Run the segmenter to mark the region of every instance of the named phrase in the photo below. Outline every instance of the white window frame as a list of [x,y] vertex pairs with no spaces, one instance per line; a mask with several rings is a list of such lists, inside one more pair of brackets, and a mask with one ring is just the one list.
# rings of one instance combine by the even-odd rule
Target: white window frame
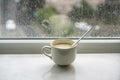
[[[0,54],[41,54],[41,48],[46,45],[49,45],[51,41],[55,40],[57,38],[33,38],[29,39],[31,38],[27,38],[11,39],[7,38],[5,39],[1,39],[0,42]],[[82,39],[79,44],[77,48],[77,52],[80,53],[120,53],[120,38],[84,38],[86,39]],[[70,38],[75,41],[78,39],[76,38]]]

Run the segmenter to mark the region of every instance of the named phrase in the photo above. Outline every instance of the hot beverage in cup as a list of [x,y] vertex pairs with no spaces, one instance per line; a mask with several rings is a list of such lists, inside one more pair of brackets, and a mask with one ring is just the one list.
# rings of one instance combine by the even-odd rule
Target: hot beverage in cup
[[[71,40],[67,39],[58,39],[60,40],[56,40],[51,43],[50,46],[44,46],[42,49],[42,51],[44,54],[45,55],[54,61],[56,64],[61,65],[68,65],[72,63],[74,61],[76,52],[76,47],[72,47],[72,44],[75,43]],[[46,49],[50,49],[50,51],[51,55],[49,55],[46,51]]]
[[72,45],[70,44],[64,43],[60,43],[62,44],[58,44],[54,45],[54,47],[62,49],[67,49],[72,47]]

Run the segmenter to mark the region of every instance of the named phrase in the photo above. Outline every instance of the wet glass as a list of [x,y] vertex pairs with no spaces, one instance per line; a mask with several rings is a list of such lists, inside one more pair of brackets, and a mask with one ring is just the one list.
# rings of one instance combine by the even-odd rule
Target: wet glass
[[94,29],[86,36],[89,37],[96,37],[94,38],[109,37],[111,38],[116,37],[120,37],[120,1],[118,0],[0,0],[0,38],[39,38],[58,37],[79,37],[92,27],[94,27]]

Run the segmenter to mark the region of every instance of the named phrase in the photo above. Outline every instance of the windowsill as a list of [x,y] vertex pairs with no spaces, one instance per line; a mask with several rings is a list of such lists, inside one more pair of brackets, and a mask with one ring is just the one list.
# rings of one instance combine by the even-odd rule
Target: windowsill
[[69,66],[67,67],[59,67],[51,60],[47,57],[43,55],[37,54],[22,54],[24,55],[18,54],[11,54],[13,55],[5,54],[1,54],[0,57],[0,80],[16,80],[14,79],[21,80],[119,80],[120,76],[119,77],[120,71],[119,72],[120,66],[120,54],[118,53],[119,54],[115,53],[117,54],[77,54],[76,57],[75,61]]
[[[41,48],[46,45],[49,45],[51,41],[54,41],[52,40],[47,40],[41,39],[43,40],[0,40],[0,54],[40,54],[41,52]],[[78,53],[120,53],[120,40],[104,40],[106,39],[102,40],[97,40],[91,39],[93,40],[81,40],[77,48]]]

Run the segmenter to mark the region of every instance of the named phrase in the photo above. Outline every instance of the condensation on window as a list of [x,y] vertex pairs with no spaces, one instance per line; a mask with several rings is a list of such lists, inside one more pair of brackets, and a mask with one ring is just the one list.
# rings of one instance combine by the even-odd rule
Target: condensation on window
[[0,0],[0,38],[37,38],[56,37],[79,37],[83,34],[88,30],[93,27],[95,28],[86,36],[89,37],[98,37],[96,38],[105,37],[120,37],[120,0]]

